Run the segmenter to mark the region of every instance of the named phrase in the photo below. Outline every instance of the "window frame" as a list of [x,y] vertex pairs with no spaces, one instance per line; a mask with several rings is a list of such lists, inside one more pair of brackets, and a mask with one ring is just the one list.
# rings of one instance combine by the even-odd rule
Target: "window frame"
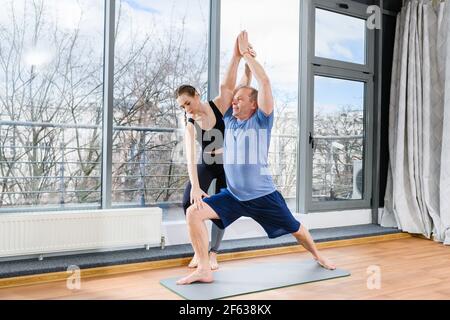
[[[365,28],[366,36],[366,47],[365,51],[366,61],[365,65],[319,57],[315,55],[316,8],[330,11],[367,20],[370,16],[367,12],[368,5],[346,0],[333,1],[327,0],[310,0],[302,1],[301,12],[301,42],[299,107],[301,116],[299,133],[300,137],[298,158],[300,163],[298,170],[298,205],[300,212],[304,213],[351,209],[370,209],[372,200],[372,172],[371,168],[373,160],[374,109],[374,70],[375,58],[374,54],[375,44],[375,31]],[[313,152],[309,139],[310,134],[314,137],[313,133],[314,127],[314,82],[315,76],[322,76],[340,79],[364,82],[365,91],[364,102],[364,158],[363,162],[364,178],[364,191],[362,199],[337,200],[322,202],[313,201],[312,194]],[[339,4],[346,4],[348,9],[339,8]]]
[[373,77],[367,74],[324,66],[314,66],[310,81],[311,94],[310,109],[311,131],[314,137],[314,101],[315,77],[320,76],[339,79],[343,80],[356,81],[364,83],[364,101],[365,105],[364,112],[364,142],[363,159],[364,181],[364,190],[362,199],[337,200],[322,202],[313,201],[312,196],[312,168],[314,152],[310,144],[308,144],[310,169],[307,173],[309,175],[308,195],[310,211],[321,211],[333,209],[343,209],[366,208],[370,208],[370,201],[372,193],[371,187],[372,187],[371,173],[372,161],[372,150],[370,142],[373,136],[373,126],[371,125],[373,117]]

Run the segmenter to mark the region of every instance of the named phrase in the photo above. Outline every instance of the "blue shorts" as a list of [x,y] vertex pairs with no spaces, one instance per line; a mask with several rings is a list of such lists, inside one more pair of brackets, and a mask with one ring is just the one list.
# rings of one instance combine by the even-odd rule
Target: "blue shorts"
[[212,220],[219,228],[224,229],[242,216],[249,217],[253,219],[262,226],[270,238],[276,238],[286,234],[294,233],[298,231],[300,227],[300,223],[294,217],[288,208],[284,199],[281,194],[277,191],[262,197],[247,201],[241,201],[236,198],[224,187],[219,193],[203,199],[217,214],[221,218]]

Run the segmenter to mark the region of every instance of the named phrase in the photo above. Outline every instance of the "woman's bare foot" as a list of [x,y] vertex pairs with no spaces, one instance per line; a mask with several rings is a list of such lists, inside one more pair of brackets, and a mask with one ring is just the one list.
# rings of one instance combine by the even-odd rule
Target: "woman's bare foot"
[[195,254],[194,256],[191,260],[188,266],[190,268],[196,268],[198,266],[198,262],[197,257]]
[[211,270],[217,270],[219,267],[219,265],[217,261],[217,253],[211,251],[209,256],[210,262]]
[[334,270],[336,269],[336,265],[326,258],[321,256],[317,256],[319,257],[314,257],[314,258],[317,262],[320,265],[324,268],[330,270]]
[[195,282],[209,283],[213,282],[213,276],[211,270],[199,271],[201,270],[197,270],[195,271],[189,275],[181,279],[176,282],[177,285],[186,285],[191,284]]
[[[213,252],[210,252],[209,259],[210,257],[210,262],[211,270],[215,270],[219,269],[219,265],[217,259],[217,253]],[[190,268],[196,268],[198,265],[198,261],[196,255],[194,255],[188,266]]]

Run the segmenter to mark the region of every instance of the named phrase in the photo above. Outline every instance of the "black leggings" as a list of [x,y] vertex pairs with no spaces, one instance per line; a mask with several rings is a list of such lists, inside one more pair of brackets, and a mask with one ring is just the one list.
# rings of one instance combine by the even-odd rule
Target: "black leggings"
[[[197,164],[197,170],[200,188],[207,193],[210,186],[213,180],[216,178],[215,193],[219,193],[220,189],[226,188],[226,182],[224,170],[222,164]],[[224,234],[224,230],[219,228],[215,223],[213,223],[211,233],[211,241],[210,252],[218,253],[219,247]],[[185,189],[183,199],[183,206],[185,215],[187,210],[191,204],[190,201],[191,184],[192,183],[188,182]]]

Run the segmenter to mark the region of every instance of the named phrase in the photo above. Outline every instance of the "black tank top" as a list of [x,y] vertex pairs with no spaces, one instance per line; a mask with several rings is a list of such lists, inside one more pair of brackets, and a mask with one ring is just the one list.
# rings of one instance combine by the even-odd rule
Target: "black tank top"
[[[213,101],[209,101],[209,104],[212,109],[214,113],[216,118],[216,122],[215,126],[211,129],[207,131],[203,130],[198,124],[196,124],[194,119],[190,118],[187,120],[194,125],[196,129],[196,135],[197,141],[201,144],[203,153],[205,150],[210,144],[215,143],[216,137],[219,131],[221,134],[221,143],[218,147],[219,149],[223,147],[223,139],[224,135],[225,127],[222,114]],[[210,151],[213,153],[218,149],[214,148],[212,149],[208,149],[208,153]],[[215,135],[212,131],[216,132]]]

